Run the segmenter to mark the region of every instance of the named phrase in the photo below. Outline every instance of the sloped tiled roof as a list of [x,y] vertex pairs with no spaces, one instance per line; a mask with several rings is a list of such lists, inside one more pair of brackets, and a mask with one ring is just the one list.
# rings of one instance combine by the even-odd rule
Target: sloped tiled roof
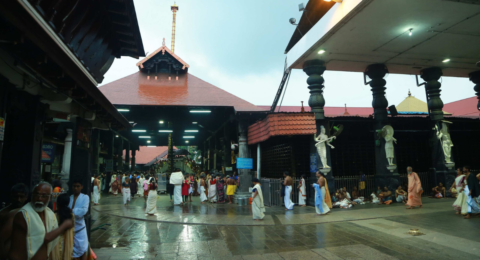
[[267,117],[261,121],[249,126],[248,131],[248,144],[251,145],[264,141],[273,136],[290,135],[307,135],[316,133],[316,128],[314,114],[312,113],[276,113],[267,115]]
[[170,81],[167,74],[159,74],[156,80],[154,75],[149,77],[144,73],[140,71],[105,85],[99,88],[102,93],[115,105],[147,105],[170,106],[218,106],[233,107],[237,111],[261,111],[262,109],[228,92],[202,80],[195,76],[189,73],[179,75],[178,80],[173,77]]
[[[371,107],[347,107],[347,110],[350,115],[357,116],[368,116],[373,114],[373,108]],[[325,115],[327,117],[344,115],[345,111],[345,107],[324,107]],[[301,106],[281,106],[280,108],[280,112],[301,112]],[[258,106],[258,107],[263,109],[264,110],[270,110],[270,106]],[[311,112],[311,108],[307,105],[308,106],[304,106],[305,112]],[[278,108],[275,111],[277,112]]]
[[[135,158],[136,160],[136,164],[146,164],[154,159],[159,156],[165,153],[168,153],[168,146],[149,147],[145,146],[140,146],[138,151],[136,151],[136,154]],[[175,146],[174,149],[178,149]],[[130,159],[131,157],[131,151],[130,153]],[[125,158],[125,156],[122,157]]]
[[444,107],[445,110],[450,112],[453,116],[479,116],[480,112],[477,108],[478,101],[477,97],[470,97],[472,98],[468,98],[453,102],[445,104]]
[[183,68],[181,69],[189,68],[189,65],[178,56],[172,52],[169,48],[165,46],[165,39],[163,39],[163,43],[162,46],[146,57],[137,63],[136,66],[138,66],[141,68],[143,68],[143,63],[147,61],[154,56],[159,53],[162,52],[162,55],[164,55],[166,51],[168,53],[179,62],[183,65]]

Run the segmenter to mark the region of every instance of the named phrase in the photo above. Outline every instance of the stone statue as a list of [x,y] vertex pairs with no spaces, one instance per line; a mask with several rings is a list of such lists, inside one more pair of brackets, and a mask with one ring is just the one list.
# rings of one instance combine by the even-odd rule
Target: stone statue
[[448,125],[444,122],[442,122],[442,126],[441,130],[439,130],[437,125],[435,125],[436,135],[439,140],[440,140],[444,154],[446,163],[452,163],[451,158],[451,147],[453,146],[448,129]]
[[321,161],[323,166],[323,168],[330,168],[330,166],[328,166],[327,161],[326,145],[330,146],[334,150],[334,146],[330,144],[330,141],[337,138],[335,136],[329,137],[325,134],[326,131],[323,125],[319,128],[321,129],[320,134],[318,137],[314,134],[314,139],[317,143],[315,145]]
[[385,140],[385,147],[386,157],[388,161],[389,165],[394,165],[393,161],[394,157],[394,147],[393,142],[397,143],[397,140],[393,137],[394,133],[394,130],[392,126],[388,125],[387,125],[382,128],[382,135]]

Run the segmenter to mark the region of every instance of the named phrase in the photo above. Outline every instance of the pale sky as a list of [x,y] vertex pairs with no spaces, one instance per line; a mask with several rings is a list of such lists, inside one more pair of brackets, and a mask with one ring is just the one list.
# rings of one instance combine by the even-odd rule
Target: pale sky
[[[298,9],[299,0],[240,0],[177,0],[178,5],[175,53],[190,65],[189,73],[256,105],[271,105],[276,93],[282,77],[285,58],[284,51],[295,29],[288,21],[291,16],[299,20],[301,15]],[[170,7],[174,1],[154,0],[134,0],[136,11],[145,51],[151,53],[161,46],[163,37],[169,49],[171,45],[172,13]],[[328,72],[324,73],[325,83],[324,97],[328,106],[342,106],[346,103],[350,107],[370,107],[372,100],[371,87],[363,85],[363,74],[350,72]],[[409,88],[413,96],[425,101],[425,88],[416,86],[414,75],[399,75],[391,74],[386,77],[387,83],[386,96],[390,105],[398,105],[407,95]],[[466,78],[442,77],[441,99],[446,103],[474,96],[473,83]],[[308,102],[309,92],[306,82],[307,76],[302,70],[293,70],[283,104],[300,106],[302,101]],[[103,84],[108,83],[137,72],[136,59],[123,57],[116,60],[105,76]]]

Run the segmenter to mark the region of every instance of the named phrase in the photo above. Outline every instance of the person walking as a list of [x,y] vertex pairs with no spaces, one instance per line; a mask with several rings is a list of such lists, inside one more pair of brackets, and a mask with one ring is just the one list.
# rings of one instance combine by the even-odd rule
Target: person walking
[[148,187],[149,191],[148,196],[146,208],[146,211],[145,211],[148,215],[152,216],[156,213],[157,205],[156,206],[157,200],[157,193],[156,188],[157,190],[157,185],[153,177],[150,177],[149,181],[148,182]]
[[210,179],[208,182],[208,198],[211,203],[216,203],[217,199],[217,192],[216,181],[217,181],[213,174],[212,176],[211,174]]
[[315,207],[317,215],[323,215],[327,214],[330,210],[330,209],[326,203],[325,204],[326,188],[325,190],[326,181],[322,174],[318,172],[317,171],[316,176],[318,179],[317,183],[316,183],[312,185],[315,189]]
[[124,181],[122,185],[123,189],[123,200],[124,206],[128,206],[129,201],[130,203],[131,198],[130,183],[130,179],[128,178],[124,178],[125,181]]
[[287,172],[286,177],[284,182],[285,190],[285,194],[284,201],[286,210],[293,210],[294,203],[291,201],[291,197],[293,181]]
[[98,205],[99,204],[100,188],[100,182],[98,178],[98,175],[96,175],[93,182],[93,195],[94,205]]
[[254,188],[253,186],[252,195],[252,211],[253,219],[257,221],[263,220],[265,216],[264,211],[265,213],[265,208],[264,204],[263,195],[261,187],[260,182],[257,178],[253,178],[252,181]]
[[412,209],[418,206],[422,208],[421,194],[423,193],[423,190],[421,182],[417,174],[418,173],[413,172],[413,170],[411,166],[407,167],[408,179],[408,200],[406,204],[408,207],[405,209]]
[[298,205],[302,206],[300,207],[305,207],[306,205],[306,189],[305,178],[304,180],[305,176],[306,175],[302,175],[298,186],[297,188],[299,189],[299,200]]

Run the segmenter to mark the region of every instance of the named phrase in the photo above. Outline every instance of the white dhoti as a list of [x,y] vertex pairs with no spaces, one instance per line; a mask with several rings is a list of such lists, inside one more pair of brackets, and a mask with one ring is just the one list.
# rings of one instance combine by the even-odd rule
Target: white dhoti
[[306,203],[306,189],[305,182],[302,178],[301,182],[301,186],[302,185],[299,190],[299,200],[298,204],[301,205],[305,205]]
[[157,204],[156,206],[157,198],[157,192],[154,190],[150,190],[148,194],[146,210],[147,215],[148,214],[155,214],[156,212]]
[[175,185],[174,190],[174,205],[180,205],[182,202],[182,189],[181,185]]
[[127,204],[131,199],[131,195],[130,188],[125,187],[124,186],[122,191],[123,193],[123,200],[124,204]]
[[321,187],[320,189],[321,193],[321,205],[322,209],[321,209],[316,205],[320,204],[317,202],[317,192],[315,189],[315,196],[316,200],[315,205],[316,213],[319,214],[325,214],[329,212],[330,210],[330,209],[326,203],[325,204],[325,200],[326,192],[325,187]]
[[[265,217],[265,213],[264,215],[265,210],[263,198],[263,194],[261,188],[259,184],[257,184],[254,186],[254,190],[256,190],[258,192],[257,196],[253,199],[252,204],[252,211],[253,219],[262,219]],[[254,194],[255,193],[252,193],[252,198]]]
[[203,202],[207,200],[208,200],[208,199],[205,193],[205,188],[206,187],[202,186],[200,188],[200,201]]
[[210,185],[208,192],[208,198],[210,202],[216,202],[217,200],[217,192],[216,185],[214,184],[212,185]]
[[99,198],[99,191],[98,186],[94,186],[93,193],[93,199],[95,204],[98,204]]
[[284,201],[286,209],[291,210],[293,209],[294,204],[291,200],[290,198],[292,190],[292,186],[288,185],[290,186],[285,186],[285,194]]

